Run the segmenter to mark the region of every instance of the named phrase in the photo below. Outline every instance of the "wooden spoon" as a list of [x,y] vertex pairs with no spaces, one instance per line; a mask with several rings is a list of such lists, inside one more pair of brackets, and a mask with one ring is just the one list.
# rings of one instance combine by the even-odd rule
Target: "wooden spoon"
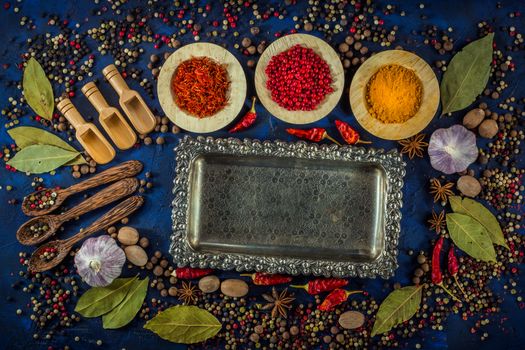
[[[81,182],[64,189],[52,189],[46,188],[31,194],[25,197],[22,203],[22,210],[26,216],[37,216],[47,214],[58,208],[63,202],[69,196],[80,192],[125,178],[137,175],[142,169],[142,163],[136,160],[131,161],[127,161],[117,166],[108,169]],[[56,196],[54,199],[54,203],[47,208],[31,208],[29,199],[32,195],[37,196],[43,192],[55,192]]]
[[[41,246],[33,252],[29,261],[28,271],[33,272],[40,272],[48,270],[60,264],[70,251],[73,245],[94,233],[106,229],[117,222],[128,216],[142,206],[144,199],[140,196],[133,196],[120,203],[94,222],[84,230],[69,238],[64,240],[57,240],[51,241]],[[49,260],[42,258],[44,252],[54,252],[55,255]]]
[[[137,188],[140,182],[135,178],[128,178],[119,181],[100,191],[73,208],[59,215],[45,215],[33,218],[24,223],[18,230],[16,236],[20,243],[26,245],[33,245],[41,243],[56,233],[63,223],[88,212],[104,206],[133,193]],[[47,230],[43,231],[36,235],[31,231],[30,227],[36,225],[47,226]]]

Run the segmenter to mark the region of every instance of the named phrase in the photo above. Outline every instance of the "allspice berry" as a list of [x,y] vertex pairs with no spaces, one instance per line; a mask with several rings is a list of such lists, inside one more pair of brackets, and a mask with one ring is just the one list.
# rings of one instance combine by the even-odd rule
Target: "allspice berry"
[[472,129],[476,127],[482,122],[485,117],[485,112],[480,108],[476,108],[471,110],[464,116],[463,121],[463,125],[468,129]]
[[460,192],[464,195],[470,197],[476,197],[481,191],[481,185],[477,179],[472,176],[468,175],[464,175],[459,178],[457,182],[457,187]]
[[479,135],[485,138],[493,138],[498,132],[498,125],[496,121],[491,119],[486,119],[480,124],[478,129]]

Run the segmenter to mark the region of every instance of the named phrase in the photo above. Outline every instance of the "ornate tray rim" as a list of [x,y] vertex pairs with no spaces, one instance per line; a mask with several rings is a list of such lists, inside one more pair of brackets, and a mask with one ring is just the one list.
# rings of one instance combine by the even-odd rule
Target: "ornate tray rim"
[[[405,163],[398,151],[349,146],[321,145],[306,142],[262,141],[254,139],[217,138],[200,136],[196,138],[185,136],[176,148],[176,175],[174,181],[172,209],[172,229],[170,251],[177,265],[204,268],[212,268],[224,270],[249,271],[262,271],[270,273],[280,273],[294,275],[310,275],[332,277],[390,278],[397,268],[397,248],[400,230],[403,178],[405,174]],[[387,177],[387,185],[385,227],[385,244],[384,251],[375,261],[368,263],[353,263],[278,257],[253,256],[240,254],[219,254],[199,253],[192,250],[186,242],[186,232],[188,201],[189,173],[192,160],[200,154],[210,152],[237,155],[264,155],[269,156],[371,162],[378,163],[385,169]]]

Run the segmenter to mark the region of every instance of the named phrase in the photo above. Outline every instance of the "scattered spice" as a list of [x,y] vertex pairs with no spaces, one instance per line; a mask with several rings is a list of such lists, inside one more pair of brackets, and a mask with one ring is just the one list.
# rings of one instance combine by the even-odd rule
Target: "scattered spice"
[[445,210],[442,210],[438,215],[433,209],[432,212],[432,218],[427,221],[430,225],[430,229],[436,231],[434,232],[438,233],[442,232],[445,227],[446,223],[445,216]]
[[460,282],[458,281],[457,276],[459,269],[458,261],[454,251],[454,245],[451,244],[448,252],[447,259],[447,266],[449,274],[454,278],[455,283],[460,290],[464,296],[465,300],[468,300],[468,297],[463,288]]
[[397,142],[403,147],[400,152],[403,154],[407,154],[410,159],[412,159],[416,156],[422,159],[424,150],[428,145],[428,143],[424,141],[426,134],[418,134],[411,137]]
[[197,299],[197,289],[195,285],[194,284],[193,286],[191,282],[186,283],[184,280],[182,283],[181,289],[180,287],[177,292],[178,296],[178,299],[187,305],[194,304],[196,303]]
[[230,133],[233,133],[244,130],[250,127],[256,121],[257,115],[255,109],[255,108],[256,96],[252,97],[252,103],[251,108],[241,119],[234,127],[229,130]]
[[439,286],[449,294],[454,300],[459,302],[460,300],[449,291],[443,284],[443,275],[441,269],[440,261],[440,257],[443,246],[444,239],[441,235],[435,244],[433,249],[432,260],[432,266],[431,277],[432,283]]
[[349,291],[342,289],[337,288],[330,292],[322,303],[318,305],[318,309],[322,311],[330,311],[334,309],[338,305],[346,301],[349,296],[354,294],[363,293],[363,291]]
[[348,284],[348,280],[339,278],[322,278],[316,279],[310,281],[305,285],[292,285],[289,287],[305,289],[308,294],[315,295],[324,292],[329,291],[346,286]]
[[309,129],[302,129],[286,128],[286,132],[299,138],[314,142],[318,142],[324,139],[327,139],[335,143],[340,146],[342,145],[330,136],[329,136],[324,128],[316,127]]
[[287,289],[283,289],[279,294],[275,288],[276,287],[272,287],[272,294],[262,294],[262,296],[268,303],[260,308],[263,310],[267,310],[271,309],[271,315],[273,319],[280,315],[281,317],[286,318],[288,310],[292,308],[291,304],[295,299],[288,293]]
[[183,268],[179,268],[175,269],[171,276],[173,276],[180,279],[196,279],[210,274],[213,273],[213,269],[205,269],[186,267],[181,267]]
[[315,110],[320,103],[324,100],[327,95],[333,92],[332,83],[332,79],[329,66],[313,49],[304,47],[300,45],[295,45],[289,49],[274,56],[270,60],[265,70],[267,76],[266,87],[270,92],[272,100],[285,109],[291,111],[308,111]]
[[372,142],[368,141],[365,141],[361,140],[358,132],[354,129],[347,123],[339,120],[335,120],[335,123],[338,130],[341,135],[347,144],[353,145],[356,144],[369,144]]
[[434,202],[446,202],[448,201],[448,197],[454,195],[454,193],[452,189],[454,187],[454,183],[450,182],[448,182],[444,184],[442,184],[440,180],[436,178],[432,178],[430,181],[430,194],[434,195]]
[[268,286],[272,285],[288,283],[292,281],[292,277],[284,275],[276,274],[271,274],[265,273],[258,272],[251,274],[241,274],[241,276],[251,276],[252,280],[255,285],[261,285]]
[[366,100],[369,113],[375,118],[385,124],[403,123],[412,118],[419,110],[423,93],[423,87],[420,80],[413,70],[404,67],[399,65],[387,65],[378,69],[372,76],[366,86]]
[[196,117],[201,118],[213,116],[225,107],[228,101],[230,83],[227,70],[224,66],[207,57],[194,57],[179,64],[172,78],[172,90],[175,102],[180,109]]

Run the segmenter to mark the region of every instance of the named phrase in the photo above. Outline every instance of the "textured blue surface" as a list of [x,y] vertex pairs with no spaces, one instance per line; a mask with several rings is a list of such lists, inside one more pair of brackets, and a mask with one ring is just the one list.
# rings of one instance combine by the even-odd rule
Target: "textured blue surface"
[[[17,278],[13,274],[19,270],[18,252],[25,249],[15,241],[15,230],[25,219],[18,206],[14,207],[7,204],[8,199],[21,197],[31,191],[31,177],[0,169],[0,186],[13,185],[14,191],[0,190],[0,202],[4,206],[0,211],[0,302],[0,349],[35,349],[68,345],[81,349],[95,348],[95,339],[103,339],[105,348],[147,349],[184,348],[164,341],[148,331],[142,329],[143,320],[136,320],[123,330],[103,331],[100,319],[83,321],[74,328],[48,342],[31,340],[34,330],[27,314],[17,317],[15,310],[29,302],[29,295],[12,290],[10,286]],[[508,12],[519,10],[525,14],[525,7],[522,2],[507,1],[503,9],[497,10],[494,1],[448,1],[428,2],[423,10],[419,9],[419,1],[402,1],[398,6],[408,14],[404,18],[397,15],[385,17],[387,26],[398,24],[399,43],[431,62],[439,58],[434,49],[422,44],[422,38],[411,34],[412,30],[422,31],[425,25],[434,24],[443,30],[451,25],[454,29],[453,37],[460,46],[476,36],[478,19],[495,20],[495,27],[513,25],[524,32],[523,19],[508,19]],[[5,88],[4,81],[20,79],[20,72],[15,66],[25,49],[24,42],[28,36],[49,30],[42,17],[42,13],[55,13],[70,20],[71,24],[81,23],[81,30],[96,26],[101,17],[90,17],[93,2],[86,1],[23,1],[19,15],[9,11],[0,10],[0,31],[2,38],[0,45],[0,63],[11,63],[10,68],[0,70],[0,105],[5,107],[9,96],[19,97],[20,92],[13,87]],[[173,149],[182,133],[178,135],[167,134],[165,146],[156,145],[119,153],[111,165],[130,159],[139,159],[144,163],[146,171],[152,171],[155,186],[146,196],[146,203],[138,215],[134,215],[130,222],[152,241],[151,251],[159,249],[167,253],[171,224],[170,215],[171,189],[175,165]],[[490,335],[488,341],[480,342],[479,335],[471,335],[469,331],[473,321],[465,322],[454,316],[449,319],[443,332],[425,331],[409,343],[421,343],[425,349],[523,349],[525,340],[524,327],[525,313],[517,307],[514,298],[503,294],[500,282],[494,282],[495,290],[503,296],[502,312],[508,319],[502,326],[495,322],[484,328]],[[409,285],[416,258],[407,254],[410,249],[417,251],[428,246],[431,235],[424,223],[431,211],[431,199],[427,192],[428,179],[437,175],[426,158],[408,162],[407,168],[399,260],[400,267],[391,281]],[[271,116],[258,105],[259,117],[255,126],[239,137],[292,140],[284,131],[287,125]],[[513,92],[516,97],[525,97],[523,82],[525,75],[523,51],[514,54],[518,72],[510,74],[507,82],[510,86],[503,94],[508,97]],[[338,107],[326,118],[314,125],[328,128],[330,134],[337,135],[332,121],[339,118],[357,125],[349,110],[347,98],[343,97]],[[390,289],[383,280],[352,280],[350,286],[364,288],[381,301]],[[272,40],[275,29],[291,29],[291,20],[280,21],[272,19],[261,26],[261,35]],[[55,176],[43,175],[46,185],[67,186],[75,182],[67,170],[61,170]],[[436,118],[424,132],[431,133],[435,128],[449,126],[458,122],[463,114],[457,113],[451,118]],[[73,101],[84,115],[94,117],[94,110],[79,92]],[[79,221],[67,224],[67,232],[71,234],[77,231],[81,224],[89,223],[104,211],[100,210]],[[36,31],[21,30],[18,22],[23,14],[35,19]],[[117,105],[116,95],[108,84],[100,83],[101,90],[112,105]],[[101,78],[100,70],[113,59],[96,53],[97,57],[94,72]],[[378,140],[365,133],[363,137],[374,141],[374,146],[388,149],[397,147],[397,143]],[[245,68],[248,82],[248,96],[253,95],[253,71]],[[0,131],[0,144],[10,144],[10,140],[3,127]],[[499,44],[508,41],[509,37],[498,31],[495,39]],[[230,41],[227,46],[245,64],[246,58],[233,49],[234,42]],[[145,54],[137,65],[145,67],[149,54]],[[228,137],[226,130],[213,133],[215,137]],[[156,26],[157,32],[169,34],[172,30]],[[149,53],[155,51],[150,43],[143,46]],[[26,118],[22,118],[22,124],[37,125]],[[158,108],[158,102],[147,99],[152,107]],[[259,294],[263,288],[254,287],[252,293]],[[88,39],[89,46],[96,51],[96,44]],[[187,44],[193,40],[187,35],[182,41]],[[239,31],[246,31],[247,25],[241,23]],[[4,302],[8,296],[14,297],[14,302]],[[424,14],[429,18],[422,22],[420,14]],[[72,340],[78,335],[82,340],[77,343]],[[220,276],[232,276],[236,274],[225,272]],[[143,92],[134,82],[132,86]],[[352,77],[347,75],[347,85]],[[523,282],[518,282],[518,287],[523,287]]]

